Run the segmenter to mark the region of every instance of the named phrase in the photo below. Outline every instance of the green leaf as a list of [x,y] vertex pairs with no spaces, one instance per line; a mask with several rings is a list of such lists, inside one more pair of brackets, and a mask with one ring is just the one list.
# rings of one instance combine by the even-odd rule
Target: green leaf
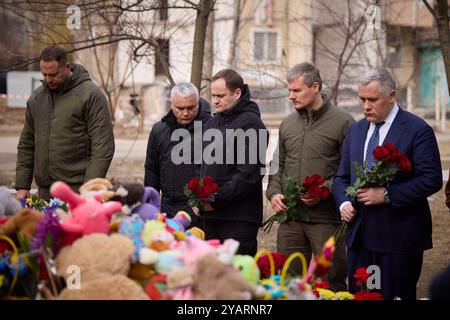
[[287,214],[281,214],[277,219],[278,223],[282,224],[282,223],[286,222],[288,217]]
[[346,191],[345,189],[347,195],[353,198],[356,197],[356,189],[352,186],[348,187],[347,186]]

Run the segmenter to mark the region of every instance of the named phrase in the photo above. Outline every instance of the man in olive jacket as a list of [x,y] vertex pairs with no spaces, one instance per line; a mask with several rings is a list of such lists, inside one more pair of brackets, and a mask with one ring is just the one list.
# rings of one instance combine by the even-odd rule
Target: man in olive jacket
[[17,198],[28,198],[33,176],[38,187],[39,196],[46,199],[50,198],[49,189],[52,183],[59,180],[64,181],[76,190],[86,181],[92,178],[105,177],[113,157],[115,145],[112,126],[106,97],[101,91],[91,80],[88,72],[80,65],[68,63],[65,50],[57,46],[50,46],[42,51],[40,59],[40,68],[44,77],[43,86],[35,90],[27,102],[24,127],[22,131],[17,149],[16,182]]
[[[325,94],[321,92],[322,83],[319,72],[312,64],[302,63],[294,66],[287,72],[288,88],[290,93],[289,98],[293,103],[295,110],[280,124],[278,146],[271,165],[271,173],[275,166],[279,170],[274,174],[269,176],[269,182],[266,194],[275,212],[283,212],[287,210],[287,205],[283,202],[286,177],[292,177],[300,187],[305,178],[314,174],[320,174],[325,180],[327,186],[331,189],[332,180],[338,168],[340,157],[340,150],[350,124],[354,122],[352,116],[336,108]],[[302,221],[288,221],[281,224],[278,231],[277,242],[278,251],[288,255],[294,252],[298,251],[304,254],[309,262],[311,255],[318,256],[326,240],[334,234],[339,226],[340,222],[332,196],[326,199],[316,198],[300,198],[302,209],[305,214]],[[333,291],[346,290],[346,270],[345,247],[341,243],[336,249],[333,264],[328,273],[328,280]]]

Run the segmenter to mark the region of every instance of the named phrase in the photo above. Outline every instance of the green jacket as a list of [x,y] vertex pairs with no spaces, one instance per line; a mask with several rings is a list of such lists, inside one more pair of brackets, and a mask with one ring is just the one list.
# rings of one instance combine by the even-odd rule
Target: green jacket
[[50,91],[45,84],[34,91],[27,102],[24,127],[19,140],[16,169],[16,189],[30,189],[33,177],[33,173],[37,185],[42,188],[49,188],[53,182],[61,180],[71,185],[79,185],[92,178],[99,177],[105,177],[114,154],[115,145],[113,131],[106,97],[96,85],[92,82],[86,69],[80,65],[74,64],[72,77],[66,82],[61,90],[57,92]]
[[[306,176],[310,176],[316,173],[320,174],[326,181],[326,185],[331,189],[332,180],[337,170],[340,159],[340,150],[349,127],[354,121],[351,115],[335,107],[323,93],[324,102],[317,110],[309,113],[304,110],[293,112],[283,120],[280,126],[278,145],[271,166],[270,173],[276,169],[276,174],[269,175],[269,182],[266,195],[270,201],[275,194],[284,194],[285,179],[290,175],[301,186]],[[339,219],[335,211],[334,201],[330,193],[330,198],[320,201],[316,206],[301,206],[309,217],[311,223],[338,223]]]

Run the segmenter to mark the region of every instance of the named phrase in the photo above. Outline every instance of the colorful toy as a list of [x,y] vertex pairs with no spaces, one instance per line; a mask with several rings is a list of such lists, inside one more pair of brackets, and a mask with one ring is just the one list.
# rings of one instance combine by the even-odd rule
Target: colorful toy
[[157,218],[160,211],[160,197],[159,192],[155,189],[151,187],[145,187],[144,190],[141,201],[141,204],[136,207],[132,209],[132,213],[136,213],[140,215],[141,219],[144,221],[149,220],[153,220]]
[[98,195],[91,199],[86,199],[75,192],[65,183],[60,181],[53,184],[50,190],[51,194],[67,203],[71,214],[61,225],[62,230],[69,233],[76,234],[79,236],[95,233],[108,233],[110,225],[110,221],[113,213],[120,212],[122,207],[120,202],[108,202],[102,203]]
[[135,250],[133,256],[133,261],[137,261],[139,258],[139,250],[145,246],[142,237],[142,231],[144,227],[144,223],[140,217],[137,214],[130,217],[125,218],[121,220],[118,230],[119,233],[127,237],[132,240]]

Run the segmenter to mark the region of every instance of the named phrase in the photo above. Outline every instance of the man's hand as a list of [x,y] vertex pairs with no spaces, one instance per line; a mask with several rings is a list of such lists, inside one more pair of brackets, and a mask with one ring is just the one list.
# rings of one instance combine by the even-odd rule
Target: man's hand
[[379,188],[362,188],[357,190],[357,200],[367,206],[374,205],[384,204],[384,196],[385,188],[381,187],[377,187]]
[[284,212],[288,210],[288,207],[283,203],[285,202],[281,201],[285,199],[285,196],[281,194],[277,194],[271,198],[271,205],[273,210],[278,213],[280,212]]
[[305,205],[309,206],[313,206],[319,203],[321,199],[320,197],[311,198],[309,197],[301,197],[299,198]]
[[348,223],[352,221],[354,218],[356,214],[356,210],[355,209],[350,202],[348,204],[344,206],[341,210],[341,220],[342,220]]
[[[208,202],[203,205],[204,211],[209,212],[214,211],[214,208],[208,203],[210,202]],[[192,209],[195,215],[197,216],[201,216],[200,213],[200,211],[198,207],[192,207]]]
[[20,200],[21,199],[25,199],[30,197],[30,195],[29,190],[23,189],[18,189],[16,195],[16,199]]

